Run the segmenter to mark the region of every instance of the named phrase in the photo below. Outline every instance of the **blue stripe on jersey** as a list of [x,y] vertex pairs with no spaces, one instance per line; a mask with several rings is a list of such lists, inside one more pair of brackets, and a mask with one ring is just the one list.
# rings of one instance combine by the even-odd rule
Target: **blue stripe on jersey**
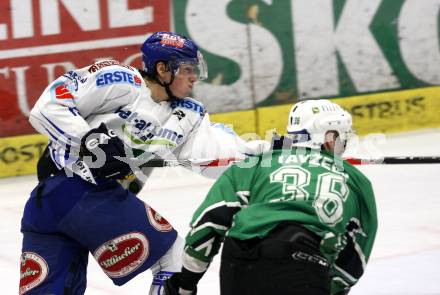
[[174,274],[176,272],[161,271],[157,273],[156,273],[153,278],[152,285],[163,285],[163,282]]
[[56,129],[59,133],[64,134],[66,133],[49,119],[40,112],[41,115]]
[[49,119],[40,112],[40,113],[54,129],[60,133],[60,135],[67,139],[67,140],[77,144],[80,144],[80,140],[76,137],[69,134],[65,132]]
[[56,141],[58,141],[57,137],[55,137],[45,126],[44,128],[51,137]]
[[55,163],[58,168],[58,169],[62,169],[63,166],[58,162],[58,160],[59,158],[55,155],[56,151],[55,149],[51,147],[50,150],[51,148],[51,157],[54,163]]
[[56,160],[54,154],[53,156],[54,150],[54,148],[52,146],[52,141],[49,141],[48,145],[50,157],[51,157],[54,163],[58,169],[62,169],[63,168]]
[[75,107],[68,107],[68,109],[74,116],[78,116],[78,112],[79,113],[77,108]]
[[71,146],[68,144],[66,144],[65,152],[64,157],[65,161],[67,161],[69,159]]
[[59,138],[50,131],[49,130],[46,126],[45,127],[43,123],[42,124],[43,127],[50,136],[52,138],[51,141],[53,141],[60,145],[64,146],[65,149],[68,144],[63,142],[64,141],[59,140]]

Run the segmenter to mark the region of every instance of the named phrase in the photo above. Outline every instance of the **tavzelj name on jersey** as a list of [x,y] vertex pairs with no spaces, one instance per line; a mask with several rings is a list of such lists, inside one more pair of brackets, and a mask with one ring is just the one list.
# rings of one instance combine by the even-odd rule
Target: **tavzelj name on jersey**
[[107,71],[102,73],[98,75],[96,81],[96,85],[97,87],[101,87],[110,85],[115,84],[120,84],[124,83],[132,85],[139,88],[141,85],[142,81],[140,77],[129,72],[116,70],[117,71]]

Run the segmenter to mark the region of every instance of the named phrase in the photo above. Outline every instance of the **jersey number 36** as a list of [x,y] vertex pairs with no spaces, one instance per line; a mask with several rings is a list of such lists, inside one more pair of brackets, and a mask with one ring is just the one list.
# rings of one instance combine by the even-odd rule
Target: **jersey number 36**
[[[346,183],[346,179],[341,175],[329,172],[318,174],[316,188],[314,192],[314,197],[313,206],[321,222],[333,226],[343,219],[343,204],[346,200],[349,193],[349,189]],[[308,200],[312,191],[310,185],[311,176],[309,171],[301,167],[295,166],[282,166],[270,174],[270,183],[282,183],[282,189],[283,197],[271,200],[271,202],[298,200]]]

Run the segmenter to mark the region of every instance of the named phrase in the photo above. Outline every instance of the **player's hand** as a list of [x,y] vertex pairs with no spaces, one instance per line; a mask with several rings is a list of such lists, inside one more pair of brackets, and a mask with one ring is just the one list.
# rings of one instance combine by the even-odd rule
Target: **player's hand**
[[93,175],[98,178],[117,179],[122,179],[132,172],[129,164],[115,157],[125,158],[124,144],[121,139],[118,138],[114,130],[108,129],[104,123],[100,123],[102,124],[97,128],[92,129],[82,137],[81,143],[80,156],[90,169]]
[[291,149],[292,143],[292,139],[287,136],[276,134],[278,133],[274,133],[272,136],[271,143],[271,150],[290,149]]
[[164,284],[164,295],[196,295],[197,293],[197,287],[195,286],[192,288],[185,287],[193,290],[187,290],[181,285],[185,283],[182,282],[182,274],[183,273],[179,272],[178,273],[174,273],[171,277],[166,280]]

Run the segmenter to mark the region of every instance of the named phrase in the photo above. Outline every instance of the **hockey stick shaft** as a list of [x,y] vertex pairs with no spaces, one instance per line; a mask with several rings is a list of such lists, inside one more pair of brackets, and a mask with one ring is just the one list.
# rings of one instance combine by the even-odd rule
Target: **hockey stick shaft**
[[[231,158],[233,159],[207,159],[189,160],[178,160],[154,159],[149,161],[141,166],[146,167],[172,167],[176,166],[195,167],[219,167],[228,166],[232,163],[239,161],[239,159]],[[436,164],[440,163],[440,157],[432,156],[412,156],[410,157],[386,157],[379,159],[346,158],[345,160],[354,165],[384,164]]]
[[378,159],[369,159],[349,158],[345,159],[350,163],[354,165],[378,164],[433,164],[440,163],[440,157],[434,156],[409,156],[407,157],[386,157]]
[[224,159],[188,159],[184,160],[172,159],[154,159],[150,160],[142,165],[142,167],[173,167],[177,166],[192,167],[220,167],[229,166],[230,164],[241,160],[242,159],[230,158]]

